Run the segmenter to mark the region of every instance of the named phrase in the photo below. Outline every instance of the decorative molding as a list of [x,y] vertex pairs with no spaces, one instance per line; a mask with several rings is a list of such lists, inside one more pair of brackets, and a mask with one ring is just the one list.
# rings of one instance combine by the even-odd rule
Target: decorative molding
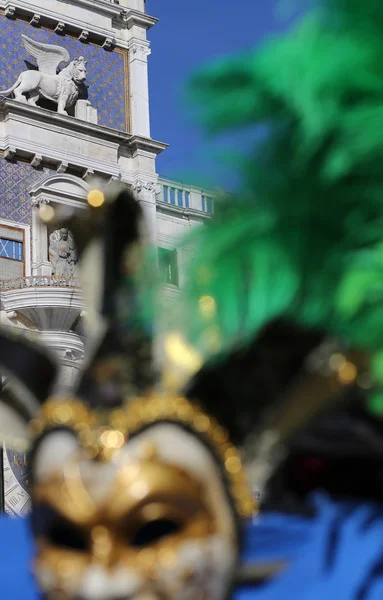
[[74,278],[65,280],[47,276],[35,276],[0,282],[0,288],[2,301],[5,311],[16,311],[20,320],[20,315],[35,325],[40,332],[68,332],[84,307],[82,295],[79,288],[79,282]]
[[61,21],[59,21],[56,26],[54,30],[54,32],[60,35],[64,34],[65,30],[65,23]]
[[10,161],[14,160],[15,156],[16,156],[17,150],[15,147],[11,146],[10,146],[4,150],[4,156],[6,160]]
[[147,152],[149,156],[157,155],[167,149],[168,144],[163,143],[143,136],[135,135],[131,135],[127,143],[128,147],[132,150],[133,153],[143,152]]
[[50,199],[45,197],[40,197],[38,198],[32,198],[31,201],[31,206],[34,208],[39,208],[43,205],[46,205],[50,203]]
[[36,184],[29,190],[32,206],[39,206],[43,203],[63,204],[78,207],[84,207],[89,187],[81,178],[65,173],[61,174],[56,174],[49,176]]
[[147,30],[154,26],[158,21],[158,19],[147,14],[133,9],[127,9],[125,8],[121,10],[119,17],[122,22],[126,25],[127,29],[130,29],[134,26],[138,26],[143,28]]
[[83,360],[84,356],[84,344],[80,337],[70,330],[69,331],[49,332],[44,332],[40,334],[42,340],[45,345],[56,351],[60,359],[60,366],[67,364],[68,365],[73,362],[77,363]]
[[35,13],[32,17],[30,21],[30,24],[33,26],[39,26],[41,23],[41,15]]
[[5,8],[5,9],[4,13],[6,17],[10,19],[14,19],[16,15],[16,6],[11,4]]
[[115,44],[115,40],[113,38],[109,37],[107,37],[104,42],[102,46],[103,49],[107,50],[111,50]]
[[132,40],[132,43],[129,44],[129,50],[133,59],[136,58],[140,60],[146,60],[149,55],[151,54],[151,50],[150,47],[142,42],[137,42],[136,40]]
[[121,181],[121,175],[117,175],[119,176],[111,176],[108,181],[108,184],[117,182]]
[[77,7],[79,6],[87,9],[93,12],[104,14],[110,17],[114,18],[118,17],[122,10],[119,4],[115,4],[115,3],[108,0],[61,0],[59,1]]
[[50,276],[32,276],[26,277],[0,281],[0,291],[19,290],[27,288],[42,287],[67,288],[72,288],[76,289],[80,288],[80,282],[78,278],[74,277],[70,278],[66,278]]
[[86,169],[83,175],[83,179],[86,180],[93,177],[95,173],[93,169],[89,168],[87,169]]
[[[40,25],[49,27],[58,33],[63,33],[61,26],[63,25],[67,34],[78,38],[85,29],[89,34],[88,40],[102,46],[107,38],[111,36],[111,27],[103,28],[89,22],[82,21],[66,14],[61,14],[56,11],[52,11],[40,3],[38,7],[39,9]],[[18,17],[30,21],[36,13],[36,3],[29,2],[28,0],[0,0],[0,7],[4,7],[4,12],[7,17],[11,19]],[[67,1],[77,6],[83,4],[94,13],[97,3],[105,9],[102,12],[111,19],[118,19],[121,24],[120,14],[123,10],[120,6],[108,1],[98,0],[88,0],[84,2],[78,0],[73,2]],[[115,41],[116,45],[122,48],[127,48],[126,40],[121,37]],[[77,15],[74,9],[70,15]]]
[[57,173],[62,174],[60,173],[64,173],[67,171],[69,164],[68,166],[68,162],[64,161],[62,161],[62,162],[58,164],[57,169]]
[[40,166],[41,164],[43,159],[42,155],[38,154],[35,154],[32,159],[31,162],[31,166],[35,168],[41,167]]
[[155,191],[157,184],[155,181],[148,181],[136,180],[133,184],[132,188],[133,188],[134,193],[138,194],[142,192],[142,191],[155,192]]
[[88,42],[89,35],[89,31],[87,30],[82,30],[78,38],[79,40],[80,41],[84,43]]

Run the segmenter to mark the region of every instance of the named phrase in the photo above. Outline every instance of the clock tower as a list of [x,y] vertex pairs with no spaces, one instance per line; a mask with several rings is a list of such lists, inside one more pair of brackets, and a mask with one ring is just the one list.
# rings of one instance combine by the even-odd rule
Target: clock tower
[[[84,353],[83,305],[77,277],[77,253],[70,230],[50,227],[49,219],[42,221],[39,216],[43,206],[47,216],[63,206],[86,208],[90,180],[96,176],[104,185],[117,180],[134,192],[142,205],[146,217],[150,239],[156,244],[156,199],[159,189],[155,157],[166,148],[165,143],[151,139],[148,85],[148,59],[151,52],[146,33],[158,20],[146,13],[146,0],[38,0],[0,0],[0,322],[3,327],[17,327],[26,335],[40,340],[56,354],[62,366],[59,387],[64,391],[70,389],[81,365]],[[24,515],[29,510],[27,461],[25,455],[4,447],[3,507],[9,514]],[[2,376],[1,418],[13,396],[12,382]]]

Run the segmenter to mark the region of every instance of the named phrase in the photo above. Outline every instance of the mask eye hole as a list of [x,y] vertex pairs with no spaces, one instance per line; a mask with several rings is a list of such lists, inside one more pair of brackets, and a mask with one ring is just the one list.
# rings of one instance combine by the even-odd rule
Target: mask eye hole
[[163,519],[156,519],[146,523],[137,530],[132,540],[132,545],[135,547],[141,547],[152,544],[167,536],[177,533],[181,528],[181,524],[174,520],[162,518]]
[[80,551],[86,551],[89,547],[89,541],[85,533],[77,526],[68,521],[49,506],[43,505],[37,505],[32,512],[32,524],[35,535],[39,537],[43,537],[55,546]]
[[79,551],[86,551],[89,547],[88,541],[84,532],[73,524],[58,516],[57,518],[52,521],[47,532],[48,539],[56,546]]

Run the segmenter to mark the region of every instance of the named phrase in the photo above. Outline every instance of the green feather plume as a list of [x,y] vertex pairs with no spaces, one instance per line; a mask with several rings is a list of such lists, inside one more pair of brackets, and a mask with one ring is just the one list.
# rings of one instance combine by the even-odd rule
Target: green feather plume
[[[216,216],[208,226],[197,231],[191,241],[196,248],[181,312],[180,326],[193,344],[209,357],[250,339],[271,320],[282,317],[311,328],[320,328],[374,354],[373,366],[375,379],[383,384],[383,10],[378,0],[324,0],[323,4],[309,15],[291,32],[259,49],[221,61],[208,67],[193,78],[191,87],[192,97],[200,108],[200,116],[208,133],[216,133],[239,127],[266,126],[266,137],[243,162],[243,189],[238,196],[218,203]],[[383,411],[383,400],[376,397],[372,401],[373,410]]]

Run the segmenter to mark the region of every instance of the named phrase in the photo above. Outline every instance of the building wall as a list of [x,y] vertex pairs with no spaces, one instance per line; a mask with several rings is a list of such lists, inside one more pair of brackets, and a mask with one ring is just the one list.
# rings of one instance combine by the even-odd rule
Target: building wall
[[[167,146],[151,138],[147,64],[150,53],[147,31],[157,20],[146,13],[146,0],[120,0],[120,4],[98,0],[13,0],[11,4],[0,1],[0,58],[0,91],[9,88],[26,68],[36,68],[36,62],[24,49],[21,38],[23,34],[38,42],[66,47],[72,59],[83,55],[87,60],[87,95],[92,109],[88,109],[83,95],[72,114],[67,116],[48,109],[44,102],[38,108],[10,99],[0,99],[0,236],[6,236],[6,227],[18,229],[24,237],[25,263],[24,274],[10,279],[0,250],[0,322],[3,327],[16,327],[46,344],[56,355],[62,368],[59,384],[62,390],[69,392],[81,367],[84,355],[84,306],[77,278],[52,278],[52,266],[48,261],[48,228],[38,217],[41,206],[48,204],[53,207],[64,204],[84,209],[91,178],[96,174],[106,185],[109,180],[118,180],[135,194],[146,216],[149,241],[158,247],[167,301],[176,299],[182,290],[184,267],[191,254],[190,250],[178,248],[180,238],[192,228],[203,225],[212,210],[210,195],[201,190],[175,182],[159,179],[156,169],[156,157]],[[4,481],[10,490],[18,480],[19,492],[8,495],[5,508],[11,514],[25,514],[29,507],[27,488],[19,467],[24,465],[24,456],[15,457],[9,448],[4,454],[5,468],[8,474]],[[12,382],[7,380],[7,395],[12,397]]]
[[29,56],[22,45],[22,34],[36,41],[48,44],[58,45],[67,49],[72,60],[81,55],[88,60],[88,75],[86,84],[88,89],[89,100],[93,106],[97,107],[99,124],[126,132],[129,128],[128,113],[128,50],[117,48],[108,51],[93,43],[84,44],[70,35],[59,35],[46,27],[36,28],[29,23],[19,19],[10,20],[3,13],[0,17],[0,80],[0,90],[5,90],[12,86],[21,72],[37,64],[33,57]]
[[2,219],[25,225],[31,225],[32,221],[32,211],[31,198],[29,191],[33,185],[41,181],[54,171],[47,168],[35,169],[29,163],[21,162],[11,162],[0,156],[0,223]]

